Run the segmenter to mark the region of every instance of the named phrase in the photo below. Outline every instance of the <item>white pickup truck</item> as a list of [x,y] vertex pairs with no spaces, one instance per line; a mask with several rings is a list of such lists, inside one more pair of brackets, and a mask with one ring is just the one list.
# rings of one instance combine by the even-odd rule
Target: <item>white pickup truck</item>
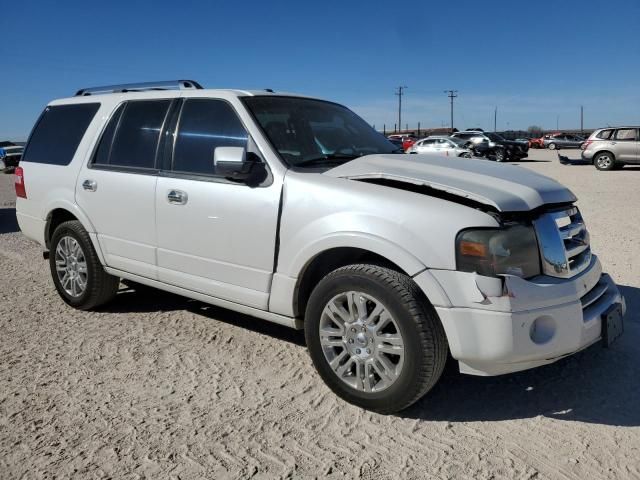
[[589,236],[572,192],[555,181],[522,168],[478,160],[430,155],[401,155],[390,142],[347,108],[327,101],[269,91],[205,90],[192,80],[83,89],[73,97],[50,102],[36,123],[16,174],[17,218],[24,234],[42,244],[57,291],[66,303],[80,309],[95,309],[114,297],[123,278],[305,331],[308,350],[319,373],[332,390],[349,402],[383,413],[402,410],[424,395],[438,381],[449,355],[458,361],[461,372],[477,375],[498,375],[548,364],[602,340],[607,346],[622,332],[625,301],[590,249]]

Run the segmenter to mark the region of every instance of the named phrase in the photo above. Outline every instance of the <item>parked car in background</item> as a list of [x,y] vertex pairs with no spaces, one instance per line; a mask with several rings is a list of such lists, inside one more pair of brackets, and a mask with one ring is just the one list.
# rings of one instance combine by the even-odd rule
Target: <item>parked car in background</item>
[[639,131],[640,127],[627,127],[605,128],[594,131],[584,143],[584,147],[581,155],[583,159],[589,161],[599,170],[612,170],[620,168],[626,164],[640,164],[640,138]]
[[468,146],[473,152],[473,156],[487,158],[498,162],[509,161],[515,161],[528,157],[528,145],[520,142],[507,140],[497,133],[477,131],[463,131],[452,134],[452,138],[457,138],[466,142]]
[[582,145],[585,140],[583,137],[573,134],[560,133],[556,134],[545,135],[543,138],[543,143],[544,147],[552,150],[556,149],[567,148],[578,148]]
[[24,147],[8,141],[0,142],[0,172],[12,172],[18,165],[23,153]]
[[472,150],[465,145],[469,144],[463,140],[454,137],[440,136],[430,136],[425,139],[419,140],[408,149],[406,153],[414,154],[425,153],[439,153],[448,156],[471,158],[473,154]]
[[530,149],[540,149],[544,148],[544,136],[540,136],[542,137],[535,138],[531,138],[528,143]]
[[396,139],[402,141],[402,147],[405,152],[418,140],[416,136],[412,135],[406,135],[394,134],[388,136],[388,139]]

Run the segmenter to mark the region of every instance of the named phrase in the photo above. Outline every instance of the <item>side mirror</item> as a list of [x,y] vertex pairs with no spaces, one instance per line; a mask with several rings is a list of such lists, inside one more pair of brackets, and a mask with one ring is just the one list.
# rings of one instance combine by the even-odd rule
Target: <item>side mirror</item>
[[214,151],[214,163],[216,175],[222,176],[233,181],[244,182],[251,186],[256,186],[266,178],[266,168],[257,155],[250,152],[248,154],[245,148],[241,147],[216,147]]

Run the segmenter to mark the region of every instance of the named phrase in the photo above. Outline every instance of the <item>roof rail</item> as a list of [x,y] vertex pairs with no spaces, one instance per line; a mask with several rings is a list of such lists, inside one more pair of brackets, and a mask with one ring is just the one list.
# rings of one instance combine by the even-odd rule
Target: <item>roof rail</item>
[[86,96],[98,94],[132,92],[136,92],[154,90],[183,90],[200,89],[204,88],[198,82],[191,80],[174,80],[172,81],[146,82],[114,85],[86,88],[81,89],[76,92],[75,96]]

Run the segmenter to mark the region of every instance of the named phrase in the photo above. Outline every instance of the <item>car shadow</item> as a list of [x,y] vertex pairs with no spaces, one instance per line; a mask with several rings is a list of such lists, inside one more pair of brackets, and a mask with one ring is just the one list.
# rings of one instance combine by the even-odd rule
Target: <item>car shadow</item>
[[124,287],[120,289],[114,300],[100,309],[101,312],[114,313],[126,313],[165,312],[182,310],[197,314],[215,321],[219,321],[301,346],[305,346],[304,332],[281,325],[267,321],[195,300],[128,281],[123,281]]
[[19,228],[16,216],[16,208],[0,208],[0,234],[4,234],[18,232]]
[[541,416],[563,420],[619,426],[640,426],[640,377],[638,371],[640,364],[640,350],[636,347],[640,342],[640,288],[628,286],[619,286],[627,302],[624,334],[608,349],[602,348],[600,342],[583,351],[552,364],[523,372],[494,377],[476,377],[461,374],[449,364],[439,383],[422,399],[399,416],[417,419],[456,422],[485,421],[498,421]]
[[573,166],[584,165],[592,165],[590,161],[584,160],[580,158],[581,159],[573,159],[558,153],[558,160],[560,164],[565,165]]
[[520,163],[550,163],[551,161],[552,160],[536,159],[521,159],[519,160],[515,160],[509,163],[516,165]]

